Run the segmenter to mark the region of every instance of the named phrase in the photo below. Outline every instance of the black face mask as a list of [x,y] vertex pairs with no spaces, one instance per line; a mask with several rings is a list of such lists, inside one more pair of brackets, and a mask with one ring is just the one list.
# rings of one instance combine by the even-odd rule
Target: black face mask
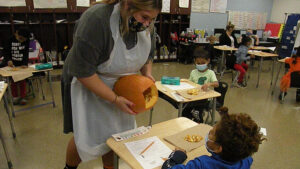
[[145,30],[150,26],[145,26],[140,22],[138,22],[132,15],[129,19],[129,23],[128,21],[130,31],[136,32],[140,32]]

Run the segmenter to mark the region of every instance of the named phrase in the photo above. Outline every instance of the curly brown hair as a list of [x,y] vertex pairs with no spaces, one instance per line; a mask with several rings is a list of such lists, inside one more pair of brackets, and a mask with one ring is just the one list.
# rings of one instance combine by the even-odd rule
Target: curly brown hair
[[241,113],[239,114],[228,114],[228,108],[224,107],[220,109],[221,118],[222,117],[220,121],[217,125],[215,134],[216,138],[216,142],[222,146],[222,151],[220,155],[222,159],[231,162],[236,162],[241,160],[249,156],[258,151],[259,146],[265,138],[262,138],[262,134],[260,132],[260,128],[252,119],[249,115]]

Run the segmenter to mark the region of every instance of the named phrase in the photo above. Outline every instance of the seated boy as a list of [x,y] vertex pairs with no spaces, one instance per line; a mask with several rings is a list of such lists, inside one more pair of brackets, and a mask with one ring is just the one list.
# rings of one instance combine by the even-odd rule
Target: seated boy
[[[200,48],[196,48],[194,52],[194,60],[196,69],[192,70],[190,74],[189,80],[202,86],[202,90],[207,90],[210,88],[214,88],[219,86],[219,85],[218,81],[214,72],[208,68],[208,65],[210,61],[210,59],[207,52],[204,50]],[[189,103],[188,107],[184,109],[183,114],[183,116],[194,120],[197,122],[203,122],[202,113],[203,113],[203,109],[207,108],[209,104],[207,100],[201,100],[195,102]],[[192,111],[195,110],[197,111]]]
[[260,132],[260,129],[250,116],[246,114],[228,114],[228,109],[224,107],[220,109],[221,119],[210,131],[205,138],[205,144],[207,151],[211,153],[211,156],[203,155],[194,159],[190,161],[185,165],[180,164],[185,161],[187,157],[185,152],[177,150],[170,155],[168,160],[165,161],[161,169],[250,169],[253,159],[251,156],[258,151],[259,145],[265,140]]

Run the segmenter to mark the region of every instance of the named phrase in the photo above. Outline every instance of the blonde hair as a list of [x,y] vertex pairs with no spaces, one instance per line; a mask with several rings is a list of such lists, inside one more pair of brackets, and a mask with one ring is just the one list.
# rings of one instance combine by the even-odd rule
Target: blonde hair
[[[113,5],[119,3],[120,1],[121,11],[121,15],[122,21],[120,29],[122,36],[123,36],[129,32],[129,26],[128,21],[131,13],[132,14],[141,11],[146,10],[150,11],[152,10],[156,10],[161,11],[162,5],[162,0],[101,0],[103,1],[93,3],[93,5],[101,3],[105,4],[109,4]],[[153,32],[154,28],[154,23],[153,21],[149,27],[150,28],[150,32]],[[125,8],[126,2],[128,6],[128,10],[126,12]]]
[[233,25],[230,21],[226,27],[226,30],[233,29],[234,29],[235,25]]

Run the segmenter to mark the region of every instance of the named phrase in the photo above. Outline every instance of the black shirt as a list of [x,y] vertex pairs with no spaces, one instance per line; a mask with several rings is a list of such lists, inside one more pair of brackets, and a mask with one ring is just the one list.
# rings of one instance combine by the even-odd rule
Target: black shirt
[[[231,46],[231,40],[229,36],[228,36],[226,32],[224,32],[219,38],[219,45],[224,45]],[[234,47],[237,48],[238,46],[237,40],[234,34],[230,35],[233,37],[234,41]]]
[[19,66],[28,65],[29,53],[29,40],[27,40],[22,43],[21,43],[13,36],[8,42],[4,48],[4,55],[5,61],[4,59],[4,64],[7,64],[8,61],[12,61],[14,65],[15,66]]

